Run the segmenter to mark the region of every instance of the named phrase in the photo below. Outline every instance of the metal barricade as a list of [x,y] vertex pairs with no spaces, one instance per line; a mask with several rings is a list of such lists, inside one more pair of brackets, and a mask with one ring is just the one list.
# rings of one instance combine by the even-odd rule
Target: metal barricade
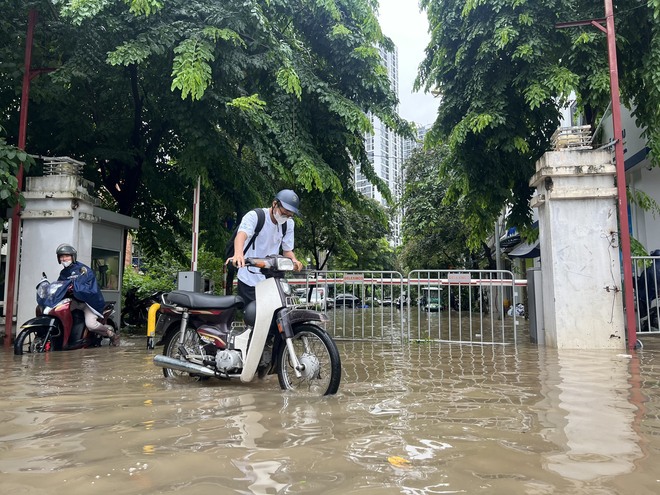
[[[325,311],[328,317],[327,329],[335,339],[393,341],[418,340],[434,340],[463,343],[498,344],[515,343],[517,337],[518,303],[514,277],[510,271],[457,270],[415,270],[406,278],[396,271],[310,271],[302,278],[288,280],[297,295],[297,304]],[[513,308],[511,316],[506,315],[509,308]]]
[[413,340],[434,340],[461,343],[500,344],[516,343],[518,318],[523,310],[518,304],[514,277],[511,271],[495,270],[415,270],[409,274],[407,285],[408,307],[407,338]]
[[329,318],[327,329],[336,339],[399,341],[403,339],[403,313],[394,303],[404,290],[404,280],[400,273],[391,271],[313,271],[307,273],[305,279],[297,279],[289,280],[295,291],[299,291],[299,304],[325,311]]

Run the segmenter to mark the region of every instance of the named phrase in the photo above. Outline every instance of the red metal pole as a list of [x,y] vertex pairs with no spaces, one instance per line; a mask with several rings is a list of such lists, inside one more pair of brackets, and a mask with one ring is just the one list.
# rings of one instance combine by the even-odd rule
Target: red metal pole
[[627,326],[628,348],[632,350],[636,344],[636,321],[634,309],[633,288],[633,279],[631,259],[631,248],[628,216],[624,157],[619,88],[614,21],[613,4],[612,0],[605,0],[605,8],[607,35],[609,69],[612,104],[612,113],[613,131],[615,142],[615,152],[619,221],[623,270],[624,301]]
[[[4,347],[10,347],[12,342],[14,309],[16,297],[16,282],[20,248],[20,206],[16,205],[13,210],[10,234],[10,249],[8,256],[7,296],[5,314],[5,326]],[[18,140],[18,148],[25,150],[26,143],[27,121],[30,82],[31,78],[31,60],[34,29],[38,16],[36,8],[29,11],[24,63],[24,72],[20,112]],[[17,173],[18,191],[21,192],[24,172],[22,162]]]

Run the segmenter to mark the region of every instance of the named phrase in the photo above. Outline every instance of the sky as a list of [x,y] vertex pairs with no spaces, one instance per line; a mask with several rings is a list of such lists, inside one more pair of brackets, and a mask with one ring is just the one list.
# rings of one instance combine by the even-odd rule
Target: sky
[[430,94],[426,94],[422,91],[414,94],[412,89],[419,65],[424,57],[424,50],[430,38],[428,31],[428,23],[425,13],[420,13],[417,0],[379,0],[379,19],[381,27],[385,35],[391,38],[398,48],[399,71],[399,113],[404,119],[413,121],[422,125],[432,124],[435,120],[439,101]]

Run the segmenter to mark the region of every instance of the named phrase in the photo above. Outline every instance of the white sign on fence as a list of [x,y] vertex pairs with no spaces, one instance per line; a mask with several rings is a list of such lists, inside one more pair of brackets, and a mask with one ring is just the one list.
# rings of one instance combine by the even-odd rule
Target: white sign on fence
[[471,273],[460,272],[462,273],[448,273],[448,280],[450,284],[471,284]]

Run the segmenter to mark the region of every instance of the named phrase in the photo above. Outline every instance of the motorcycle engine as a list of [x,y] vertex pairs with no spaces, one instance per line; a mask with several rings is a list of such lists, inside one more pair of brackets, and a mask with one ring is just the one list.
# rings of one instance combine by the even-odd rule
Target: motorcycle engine
[[233,350],[228,350],[219,350],[216,354],[216,367],[220,370],[227,372],[231,370],[236,369],[242,368],[243,364],[241,354],[239,351]]

